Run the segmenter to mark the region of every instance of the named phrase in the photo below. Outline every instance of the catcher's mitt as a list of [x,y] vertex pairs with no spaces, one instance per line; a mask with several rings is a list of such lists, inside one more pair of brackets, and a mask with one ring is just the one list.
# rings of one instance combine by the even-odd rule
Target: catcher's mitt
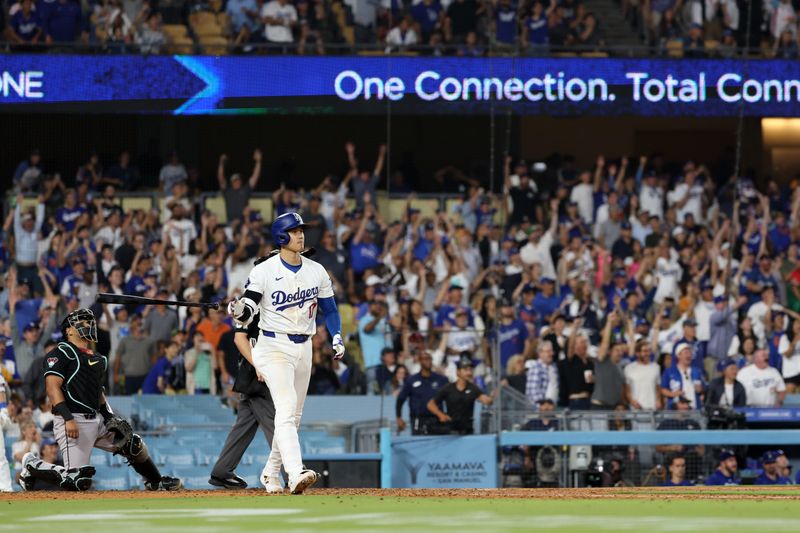
[[124,418],[114,414],[105,424],[106,430],[114,434],[113,443],[118,450],[121,450],[129,444],[133,436],[133,429],[129,422]]

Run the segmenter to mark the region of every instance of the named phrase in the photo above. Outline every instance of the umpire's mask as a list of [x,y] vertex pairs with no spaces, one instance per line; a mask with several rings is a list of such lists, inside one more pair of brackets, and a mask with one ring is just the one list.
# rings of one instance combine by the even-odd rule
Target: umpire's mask
[[75,328],[81,338],[94,342],[98,342],[97,327],[95,317],[92,311],[88,309],[77,309],[66,316],[62,322],[61,326],[62,334],[66,339],[66,332],[67,328],[71,327]]

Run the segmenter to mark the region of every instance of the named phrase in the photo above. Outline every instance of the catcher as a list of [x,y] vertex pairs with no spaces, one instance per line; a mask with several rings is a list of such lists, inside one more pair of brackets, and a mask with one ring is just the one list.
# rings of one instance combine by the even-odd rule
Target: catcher
[[65,342],[61,342],[45,357],[44,366],[45,383],[54,416],[54,433],[63,457],[64,467],[56,467],[30,454],[23,458],[24,470],[20,478],[22,487],[28,489],[35,487],[38,481],[70,490],[87,490],[91,485],[91,477],[96,471],[88,464],[94,447],[125,457],[132,468],[144,478],[147,490],[177,490],[183,486],[179,479],[162,475],[149,455],[147,447],[140,436],[134,433],[128,421],[112,412],[103,392],[103,385],[108,367],[108,357],[95,353],[92,349],[97,341],[97,326],[92,310],[78,309],[68,314],[60,325]]

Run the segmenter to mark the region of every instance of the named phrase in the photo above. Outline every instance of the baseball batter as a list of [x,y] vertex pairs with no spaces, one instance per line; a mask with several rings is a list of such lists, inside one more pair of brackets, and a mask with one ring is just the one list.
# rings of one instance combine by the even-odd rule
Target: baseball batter
[[36,479],[72,490],[85,490],[90,488],[94,469],[89,465],[93,447],[124,456],[134,470],[145,479],[145,487],[149,490],[177,490],[183,485],[179,479],[162,475],[150,457],[146,446],[140,436],[134,433],[128,421],[113,413],[106,400],[103,390],[108,364],[107,358],[94,352],[93,348],[97,341],[97,327],[93,311],[86,309],[77,309],[66,316],[62,322],[61,329],[65,342],[61,342],[45,357],[44,370],[46,388],[54,416],[54,433],[63,457],[64,466],[74,479],[63,482],[63,473],[52,465],[28,454],[23,460],[25,484],[20,484],[28,490]]
[[[231,310],[238,327],[246,327],[260,311],[259,327],[261,334],[252,351],[253,364],[265,379],[275,405],[275,433],[268,462],[263,475],[268,478],[278,477],[281,459],[289,478],[289,488],[292,494],[300,494],[317,480],[317,472],[303,468],[298,432],[312,368],[312,348],[310,340],[316,329],[316,316],[318,308],[322,311],[332,342],[335,360],[343,357],[345,349],[341,335],[341,323],[330,278],[322,265],[300,254],[304,249],[304,223],[299,214],[291,212],[277,217],[272,225],[272,237],[281,252],[254,267],[249,276],[243,297],[237,301]],[[272,456],[277,450],[280,454],[280,460]]]

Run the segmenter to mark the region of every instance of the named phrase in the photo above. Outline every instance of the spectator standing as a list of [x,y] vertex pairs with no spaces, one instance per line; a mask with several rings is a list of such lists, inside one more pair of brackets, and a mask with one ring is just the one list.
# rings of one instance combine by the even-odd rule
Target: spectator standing
[[20,193],[16,198],[16,204],[14,214],[15,258],[17,270],[17,280],[21,283],[27,283],[33,288],[39,286],[38,273],[39,232],[41,231],[45,216],[44,198],[40,195],[37,199],[37,204],[35,208],[35,216],[29,212],[23,212],[23,205],[24,197]]
[[624,367],[626,394],[631,409],[642,410],[662,409],[660,390],[660,370],[658,364],[652,360],[652,342],[642,339],[636,342],[635,349],[636,360]]
[[732,450],[724,449],[718,454],[719,466],[706,480],[705,485],[709,486],[740,485],[740,480],[735,476],[738,469],[738,462],[736,456]]
[[595,380],[594,375],[594,363],[589,356],[589,340],[584,333],[578,333],[582,324],[581,318],[575,322],[568,344],[567,358],[558,363],[559,387],[561,404],[573,410],[588,410],[592,407],[590,399],[593,392]]
[[[228,158],[227,154],[222,154],[219,160],[217,172],[217,177],[219,186],[224,198],[228,224],[238,219],[241,220],[245,211],[248,206],[253,189],[255,189],[261,177],[262,165],[262,153],[260,149],[255,149],[253,153],[253,169],[247,183],[244,183],[241,175],[237,173],[230,176],[230,185],[226,176],[225,168]],[[243,5],[242,9],[246,9]]]
[[718,369],[722,374],[714,379],[709,383],[708,398],[707,405],[718,406],[730,408],[737,407],[743,407],[747,405],[747,394],[744,386],[736,378],[739,370],[737,361],[730,357],[720,361]]
[[[173,332],[177,330],[179,325],[177,313],[173,310],[164,305],[146,306],[144,313],[144,333],[154,340],[167,342],[172,339]],[[159,297],[164,295],[162,293]]]
[[517,7],[512,5],[511,0],[497,0],[494,12],[494,34],[495,46],[502,51],[513,51],[517,41],[518,24],[517,15]]
[[258,28],[260,24],[260,20],[258,4],[255,0],[229,0],[226,5],[226,11],[230,24],[231,33],[235,45],[239,45],[244,44],[250,41],[250,37]]
[[788,348],[782,352],[782,363],[781,368],[782,374],[786,387],[787,394],[794,394],[800,387],[800,319],[794,319],[792,322],[792,333]]
[[216,370],[216,360],[212,355],[213,348],[211,344],[205,340],[204,336],[200,333],[196,333],[193,338],[193,347],[184,353],[184,363],[186,374],[186,388],[188,394],[216,394],[216,381],[213,376]]
[[551,1],[550,7],[545,11],[544,4],[540,1],[535,1],[531,7],[530,14],[523,20],[522,39],[523,46],[528,55],[538,56],[546,54],[549,50],[548,19],[551,13],[555,8],[555,2]]
[[57,0],[48,11],[47,17],[44,17],[44,25],[47,44],[62,43],[73,43],[80,37],[81,41],[85,43],[88,42],[88,33],[85,29],[81,11],[81,7],[79,3],[72,0]]
[[677,353],[676,351],[678,346],[684,345],[689,347],[692,355],[691,362],[691,366],[702,373],[705,372],[705,363],[707,343],[704,341],[700,341],[697,337],[697,321],[692,318],[688,318],[683,321],[683,336],[676,342],[672,352],[673,360],[675,360]]
[[[55,308],[58,302],[57,298],[48,287],[47,298],[43,301],[39,299],[21,301],[20,294],[20,287],[16,284],[15,271],[11,270],[8,277],[9,291],[8,303],[10,311],[10,339],[15,361],[15,374],[24,378],[36,359],[44,356],[44,348],[56,327]],[[36,313],[29,316],[26,312],[24,325],[20,325],[18,313],[25,310],[26,305]],[[6,350],[10,349],[7,344]]]
[[428,410],[427,404],[436,394],[438,390],[448,383],[448,378],[433,371],[433,357],[428,351],[422,351],[418,358],[420,369],[419,373],[410,376],[405,382],[397,397],[396,406],[396,413],[398,432],[404,431],[407,425],[402,416],[402,410],[405,400],[409,401],[410,424],[412,435],[427,435],[435,425],[437,420],[434,414]]
[[16,168],[13,177],[14,185],[18,192],[34,192],[38,191],[39,184],[42,174],[41,157],[39,149],[33,149],[26,160],[20,162]]
[[131,317],[130,324],[130,335],[120,340],[117,350],[117,355],[114,365],[114,382],[118,387],[124,378],[124,387],[125,395],[133,395],[139,391],[149,371],[155,357],[156,341],[144,335],[142,316],[137,314]]
[[188,176],[186,169],[180,160],[177,151],[173,151],[170,155],[168,163],[163,166],[162,167],[159,173],[159,181],[162,192],[168,192],[173,190],[174,185],[187,180]]
[[702,400],[705,384],[702,371],[691,365],[692,359],[692,351],[691,346],[685,343],[678,343],[673,351],[675,353],[672,366],[663,371],[661,381],[661,395],[667,398],[667,408],[672,408],[676,398],[685,397],[689,402],[692,409],[700,409],[702,405]]
[[313,194],[309,197],[306,208],[301,213],[305,227],[304,231],[306,247],[317,247],[320,243],[323,235],[327,228],[326,218],[320,213],[321,201],[320,195]]
[[38,15],[34,9],[34,4],[33,0],[22,0],[21,5],[21,9],[11,16],[8,35],[11,42],[22,45],[33,45],[38,44],[42,41],[43,33],[42,23]]
[[411,6],[410,13],[420,29],[424,40],[429,40],[432,33],[441,27],[443,18],[443,11],[439,0],[423,0]]
[[[620,365],[625,349],[625,342],[623,337],[619,336],[612,342],[612,330],[617,324],[618,315],[617,311],[612,311],[608,316],[594,366],[595,383],[591,398],[591,408],[597,410],[615,410],[617,405],[625,403],[625,378]],[[627,337],[633,345],[633,337],[632,324],[629,323]],[[629,353],[634,351],[630,348]]]
[[367,168],[360,165],[355,152],[356,148],[353,143],[349,142],[345,145],[350,171],[356,174],[356,178],[351,181],[353,189],[353,194],[358,208],[364,209],[366,204],[370,202],[373,206],[377,205],[376,189],[383,169],[387,148],[386,144],[380,145],[376,162],[371,174]]
[[[428,410],[434,414],[442,425],[452,433],[465,435],[474,433],[473,421],[474,405],[477,400],[485,405],[490,405],[494,401],[472,382],[473,374],[473,361],[468,357],[464,357],[457,363],[457,380],[439,389],[434,397],[427,404]],[[446,413],[441,410],[442,405],[446,406]]]
[[748,407],[780,407],[785,397],[786,391],[785,383],[779,371],[768,364],[768,353],[766,349],[757,349],[753,357],[753,363],[739,370],[736,378],[745,388]]
[[386,333],[388,325],[386,318],[388,309],[384,302],[373,300],[369,306],[369,313],[360,319],[358,328],[365,372],[367,376],[367,390],[372,392],[377,379],[377,370],[381,362],[382,351],[390,346]]
[[479,15],[483,14],[484,6],[473,0],[453,0],[449,5],[447,9],[444,27],[446,41],[451,42],[460,43],[465,42],[467,34],[477,30],[478,20]]
[[710,324],[710,337],[707,346],[707,351],[708,359],[718,365],[728,355],[732,341],[736,335],[738,327],[736,313],[747,301],[746,296],[740,296],[735,305],[731,306],[728,302],[728,298],[723,295],[714,297],[714,310],[711,314],[709,322]]
[[170,377],[172,373],[172,365],[179,352],[179,347],[177,342],[169,341],[163,349],[163,353],[156,361],[148,373],[142,385],[142,394],[156,394],[175,393],[170,384]]
[[527,374],[525,393],[532,405],[538,405],[543,400],[548,400],[555,404],[559,398],[559,376],[558,369],[554,361],[554,351],[552,342],[544,340],[539,343],[537,351],[538,358],[530,362]]

